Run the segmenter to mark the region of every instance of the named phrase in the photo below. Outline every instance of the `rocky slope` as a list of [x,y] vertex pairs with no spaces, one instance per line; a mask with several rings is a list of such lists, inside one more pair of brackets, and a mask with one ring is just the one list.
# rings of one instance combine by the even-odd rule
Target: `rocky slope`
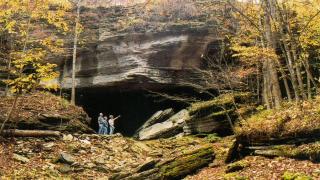
[[[33,130],[53,130],[70,133],[79,132],[93,133],[94,131],[89,127],[90,119],[83,109],[79,107],[70,105],[68,101],[52,94],[48,93],[43,93],[39,92],[37,93],[33,93],[29,95],[23,95],[18,99],[17,106],[14,110],[10,121],[6,123],[6,128],[28,129]],[[0,120],[1,124],[5,120],[12,105],[15,97],[0,97]]]
[[12,178],[17,179],[64,179],[68,178],[75,179],[140,179],[169,179],[183,177],[212,162],[214,158],[213,149],[208,143],[197,138],[182,138],[162,139],[144,142],[140,142],[125,138],[120,135],[107,136],[91,135],[64,135],[63,139],[43,138],[37,139],[31,138],[17,139],[13,142],[7,141],[0,144],[0,177],[4,179]]

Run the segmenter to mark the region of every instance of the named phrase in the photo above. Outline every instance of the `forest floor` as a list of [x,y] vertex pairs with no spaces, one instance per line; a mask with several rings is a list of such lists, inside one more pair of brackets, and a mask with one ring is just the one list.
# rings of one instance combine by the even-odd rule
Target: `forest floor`
[[299,180],[320,179],[320,143],[319,139],[320,125],[320,97],[316,97],[313,101],[303,101],[297,105],[293,103],[284,103],[280,109],[268,110],[261,110],[249,118],[241,120],[236,126],[235,132],[238,141],[241,145],[240,149],[247,151],[248,155],[235,162],[227,164],[223,161],[226,159],[225,147],[230,147],[230,137],[224,138],[213,144],[216,155],[216,160],[208,167],[203,169],[194,175],[186,178],[187,179],[246,179],[269,180],[276,180],[280,179],[289,180]]
[[[240,179],[275,180],[280,179],[289,180],[320,179],[320,164],[316,163],[320,161],[320,143],[319,139],[320,133],[320,96],[312,101],[306,101],[297,106],[288,103],[280,110],[263,110],[247,119],[239,122],[236,127],[236,135],[220,138],[213,134],[200,137],[191,136],[145,141],[140,141],[124,137],[119,134],[110,136],[78,133],[66,134],[58,138],[47,137],[41,138],[14,138],[0,139],[0,179],[110,179],[122,179],[122,176],[129,177],[142,173],[149,172],[150,164],[158,170],[151,172],[169,176],[189,168],[201,168],[193,165],[202,163],[207,166],[186,177],[187,180],[210,179],[214,180],[225,179]],[[21,115],[13,115],[19,119],[33,119],[35,124],[44,126],[43,118],[39,120],[39,112],[45,114],[61,114],[69,119],[65,126],[82,123],[81,127],[86,125],[86,118],[83,110],[62,102],[57,98],[47,94],[33,94],[29,100],[23,101],[19,107],[22,111]],[[257,148],[248,155],[230,163],[224,163],[236,137],[243,145],[243,149]],[[4,109],[13,100],[9,98],[0,102],[0,121],[5,115]],[[47,105],[43,99],[50,99],[51,104]],[[271,151],[274,158],[266,157]],[[207,150],[212,148],[215,158],[212,162],[213,152]],[[178,177],[192,173],[188,171]],[[76,126],[72,129],[78,130],[80,126]],[[61,128],[61,122],[56,126]],[[257,156],[261,151],[263,156]],[[198,150],[198,153],[189,154]],[[75,113],[80,115],[72,117]],[[49,123],[47,127],[53,127]],[[155,166],[161,164],[166,166]],[[205,147],[205,151],[200,150]],[[65,133],[69,131],[61,131]]]
[[[184,152],[209,144],[208,138],[185,137],[179,138],[161,139],[149,141],[136,141],[130,138],[126,138],[119,135],[108,136],[90,135],[64,135],[62,139],[48,138],[18,138],[0,144],[0,179],[104,179],[120,172],[129,172],[136,168],[153,160],[165,159],[176,157]],[[234,138],[233,136],[228,136],[211,143],[215,153],[215,160],[207,167],[197,172],[193,175],[189,175],[185,179],[189,180],[216,179],[257,179],[261,180],[284,179],[296,179],[297,177],[304,179],[320,179],[320,164],[315,163],[308,161],[297,160],[283,157],[271,158],[267,158],[259,156],[247,156],[240,160],[230,164],[224,162]]]
[[191,137],[186,137],[154,140],[150,141],[136,141],[130,138],[125,138],[119,134],[113,135],[89,135],[85,134],[79,135],[66,135],[62,138],[17,138],[0,143],[0,179],[105,179],[117,174],[125,172],[132,172],[133,170],[148,164],[162,160],[174,158],[185,153],[202,147],[209,144],[199,138]]
[[320,164],[312,162],[308,160],[300,160],[283,157],[270,158],[259,156],[247,156],[242,159],[227,165],[224,161],[226,157],[228,148],[230,147],[230,142],[233,137],[224,138],[213,144],[216,155],[214,162],[207,167],[199,171],[195,174],[187,177],[184,179],[191,180],[244,180],[248,179],[261,180],[278,180],[282,179],[287,180],[309,180],[313,179],[315,180],[320,179]]

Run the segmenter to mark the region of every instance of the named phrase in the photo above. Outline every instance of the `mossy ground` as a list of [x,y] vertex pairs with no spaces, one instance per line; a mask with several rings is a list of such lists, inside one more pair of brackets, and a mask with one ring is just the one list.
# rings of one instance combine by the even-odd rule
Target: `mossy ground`
[[226,107],[231,105],[233,102],[233,96],[230,94],[224,94],[217,97],[212,100],[208,101],[204,101],[191,104],[191,105],[188,109],[190,114],[192,115],[199,112],[204,111],[212,111],[217,109],[222,110],[223,110],[221,107],[227,108]]
[[[309,160],[299,160],[289,157],[289,155],[299,155],[304,154],[308,152],[317,152],[318,143],[306,144],[298,146],[275,146],[279,149],[281,149],[285,152],[287,152],[287,156],[283,157],[268,158],[259,156],[247,156],[240,160],[229,164],[226,164],[224,161],[228,153],[229,147],[231,147],[232,143],[235,138],[234,136],[227,136],[229,137],[224,137],[212,144],[216,157],[213,163],[209,167],[205,168],[194,175],[186,177],[187,180],[236,180],[259,179],[257,180],[283,179],[283,175],[287,172],[295,174],[300,174],[302,177],[306,177],[314,179],[320,179],[320,164],[313,162]],[[242,167],[233,172],[229,172],[227,168],[238,166]]]
[[236,134],[241,137],[247,139],[252,142],[273,139],[289,138],[293,138],[301,136],[307,136],[311,137],[316,133],[320,132],[320,97],[318,97],[311,101],[305,101],[298,104],[290,103],[284,103],[280,109],[267,110],[263,110],[247,119],[241,121],[236,128]]
[[238,171],[243,169],[249,166],[249,163],[246,161],[243,160],[241,161],[241,160],[227,165],[227,167],[226,172],[229,173]]
[[226,115],[227,115],[232,118],[231,119],[235,120],[239,117],[245,117],[252,113],[255,109],[256,106],[252,99],[254,96],[250,93],[244,92],[246,93],[233,92],[235,93],[230,93],[222,94],[219,96],[211,100],[192,103],[190,107],[188,107],[189,114],[196,118],[202,119],[206,119],[225,120],[227,119]]
[[284,180],[313,180],[313,178],[304,174],[299,173],[295,173],[289,172],[286,171],[283,175],[282,178]]
[[200,148],[200,150],[188,152],[170,162],[166,164],[161,164],[163,165],[159,166],[161,174],[163,175],[165,179],[173,179],[178,178],[191,173],[197,168],[194,167],[203,167],[209,164],[213,161],[213,154],[214,154],[212,146],[208,146]]

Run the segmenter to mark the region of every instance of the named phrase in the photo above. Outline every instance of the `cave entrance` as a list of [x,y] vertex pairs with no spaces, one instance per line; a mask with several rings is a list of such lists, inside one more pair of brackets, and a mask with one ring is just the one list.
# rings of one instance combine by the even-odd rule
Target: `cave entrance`
[[[121,115],[121,118],[115,122],[116,129],[115,133],[119,132],[125,136],[133,136],[136,130],[152,115],[157,111],[169,108],[173,108],[175,112],[177,112],[184,108],[188,107],[191,103],[187,101],[188,97],[192,100],[196,99],[199,100],[208,100],[212,98],[212,94],[216,94],[216,90],[200,91],[194,87],[184,86],[166,86],[164,87],[158,84],[157,89],[149,90],[139,88],[127,87],[93,87],[85,89],[77,89],[77,104],[83,107],[84,109],[92,119],[91,123],[91,127],[96,130],[98,129],[98,125],[97,120],[99,113],[110,115],[111,114],[115,116]],[[178,99],[170,98],[172,97],[176,97]]]
[[92,119],[91,123],[91,127],[96,130],[98,129],[97,119],[100,112],[104,114],[110,115],[111,114],[115,116],[121,115],[121,118],[115,122],[116,129],[115,133],[119,132],[125,136],[132,136],[139,127],[153,114],[157,111],[168,108],[180,109],[182,106],[176,103],[176,104],[166,101],[160,102],[156,102],[154,97],[151,96],[147,91],[141,90],[130,91],[110,90],[106,90],[106,88],[91,88],[93,89],[82,90],[78,91],[77,104],[83,107],[84,109]]

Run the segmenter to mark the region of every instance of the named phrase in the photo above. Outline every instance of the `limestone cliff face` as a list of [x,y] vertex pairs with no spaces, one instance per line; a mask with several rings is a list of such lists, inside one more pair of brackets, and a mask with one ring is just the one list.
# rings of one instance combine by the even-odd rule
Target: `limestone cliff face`
[[[208,44],[217,39],[216,27],[216,22],[210,22],[200,14],[193,18],[179,20],[160,19],[144,18],[144,22],[137,20],[141,9],[137,8],[115,7],[117,8],[86,8],[82,14],[82,22],[84,26],[84,33],[81,35],[85,45],[81,47],[78,54],[76,79],[78,88],[101,87],[112,87],[149,88],[156,88],[162,85],[166,86],[175,85],[183,85],[204,86],[205,80],[197,69],[203,68],[203,61],[201,57],[206,51]],[[68,60],[63,66],[61,81],[63,88],[71,88],[71,60]],[[131,19],[133,22],[127,22]]]

